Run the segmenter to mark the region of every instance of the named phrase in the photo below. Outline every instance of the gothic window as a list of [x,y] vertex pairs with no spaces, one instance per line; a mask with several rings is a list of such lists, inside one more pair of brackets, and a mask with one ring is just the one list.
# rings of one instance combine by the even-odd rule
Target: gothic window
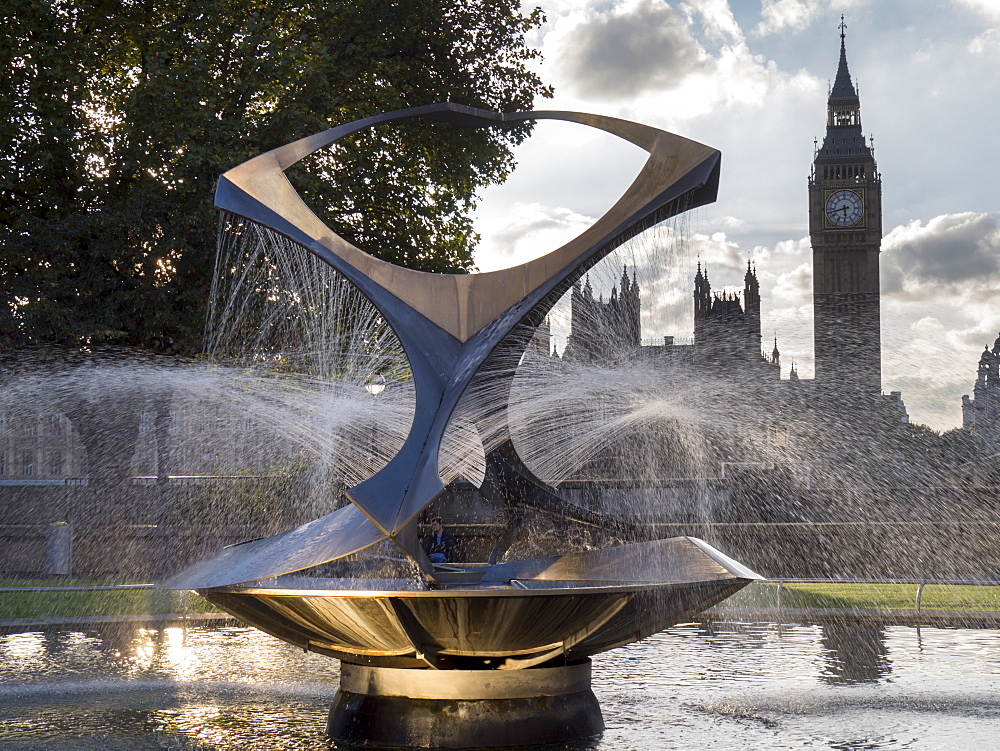
[[63,465],[63,455],[61,451],[51,451],[49,459],[49,475],[58,476],[64,474]]
[[24,451],[22,458],[22,476],[33,476],[35,473],[35,461],[34,452],[30,451]]

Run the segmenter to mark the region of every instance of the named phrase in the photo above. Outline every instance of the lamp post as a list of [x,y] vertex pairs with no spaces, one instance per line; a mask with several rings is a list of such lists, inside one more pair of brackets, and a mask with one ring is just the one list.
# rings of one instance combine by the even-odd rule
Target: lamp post
[[369,376],[366,380],[364,386],[368,393],[375,397],[379,396],[385,389],[387,384],[385,377],[378,373]]
[[364,386],[365,390],[373,397],[371,408],[373,413],[371,423],[370,452],[373,474],[379,469],[378,432],[378,428],[374,412],[374,401],[386,388],[387,382],[384,376],[378,372],[367,376]]

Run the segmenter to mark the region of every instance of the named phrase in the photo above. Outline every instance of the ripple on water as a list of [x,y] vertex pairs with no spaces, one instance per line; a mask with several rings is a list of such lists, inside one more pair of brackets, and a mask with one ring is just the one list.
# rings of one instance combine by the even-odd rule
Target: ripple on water
[[[1000,723],[1000,632],[890,627],[839,630],[823,626],[777,626],[773,624],[684,624],[595,659],[594,687],[603,708],[607,729],[600,741],[575,747],[574,751],[694,748],[733,749],[942,749],[995,747],[995,729]],[[290,647],[252,629],[196,626],[186,629],[136,629],[108,634],[98,630],[0,635],[0,747],[6,749],[219,749],[333,749],[323,737],[327,711],[338,682],[337,662]]]

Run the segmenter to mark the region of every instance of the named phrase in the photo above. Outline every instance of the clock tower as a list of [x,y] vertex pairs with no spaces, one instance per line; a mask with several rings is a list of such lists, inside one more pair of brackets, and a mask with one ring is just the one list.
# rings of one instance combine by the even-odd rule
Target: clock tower
[[808,184],[810,237],[813,252],[815,379],[818,387],[850,397],[881,394],[880,307],[879,259],[881,237],[881,182],[873,153],[862,132],[860,116],[860,100],[849,73],[845,45],[845,26],[842,16],[840,60],[836,78],[828,98],[826,134],[821,147],[816,152]]

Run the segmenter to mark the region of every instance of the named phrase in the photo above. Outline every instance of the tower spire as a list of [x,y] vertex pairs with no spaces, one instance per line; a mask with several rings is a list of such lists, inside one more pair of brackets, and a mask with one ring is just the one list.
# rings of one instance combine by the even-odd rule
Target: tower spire
[[871,149],[867,145],[861,130],[860,99],[850,74],[846,52],[846,25],[842,18],[840,28],[841,43],[839,65],[834,83],[829,93],[827,108],[827,131],[821,148],[813,154],[815,159],[832,158],[836,159],[856,155],[871,156]]
[[[858,95],[851,79],[847,60],[845,34],[846,25],[842,19],[840,26],[841,32],[840,60],[835,80],[829,96],[829,104],[832,105],[836,102],[841,104],[858,103]],[[856,123],[843,123],[847,125]]]

